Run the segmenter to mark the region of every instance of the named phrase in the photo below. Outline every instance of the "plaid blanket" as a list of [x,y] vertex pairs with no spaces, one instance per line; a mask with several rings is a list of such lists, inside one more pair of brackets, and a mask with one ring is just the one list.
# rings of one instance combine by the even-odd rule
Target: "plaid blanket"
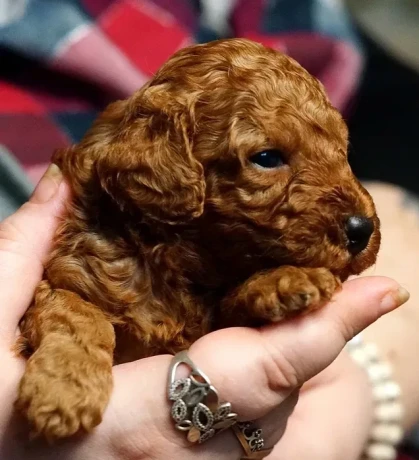
[[[288,53],[322,81],[334,105],[346,114],[357,89],[363,69],[363,53],[346,12],[340,0],[232,0],[230,9],[225,7],[225,0],[1,0],[0,8],[0,219],[11,212],[26,199],[32,187],[25,174],[35,183],[45,169],[53,150],[78,141],[102,108],[112,100],[127,97],[140,86],[177,50],[191,43],[208,41],[226,35],[250,38]],[[224,8],[226,17],[221,17],[206,9],[211,1]],[[419,454],[413,453],[411,457],[402,456],[399,460],[419,460]],[[24,174],[7,150],[13,153],[24,169]]]
[[[127,97],[145,82],[172,53],[188,44],[210,40],[220,37],[220,30],[213,14],[205,14],[208,2],[196,0],[2,0],[0,6],[0,143],[14,153],[34,182],[40,177],[54,149],[78,141],[104,105],[114,99]],[[362,69],[362,53],[346,13],[339,0],[234,0],[226,21],[231,35],[250,38],[282,50],[293,56],[324,83],[334,104],[342,110],[346,110],[356,90]],[[219,4],[230,0],[211,0]]]

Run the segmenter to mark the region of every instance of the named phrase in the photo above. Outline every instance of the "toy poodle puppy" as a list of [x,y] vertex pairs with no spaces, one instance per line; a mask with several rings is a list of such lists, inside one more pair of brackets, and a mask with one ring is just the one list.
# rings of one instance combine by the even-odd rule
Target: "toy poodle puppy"
[[111,103],[79,144],[55,153],[53,160],[61,169],[72,190],[72,200],[55,240],[54,248],[31,307],[22,321],[18,349],[29,358],[16,405],[27,416],[34,432],[50,439],[66,437],[80,431],[89,431],[100,422],[112,389],[112,364],[186,349],[198,338],[214,329],[232,326],[259,326],[321,307],[348,276],[358,274],[375,262],[380,240],[379,223],[371,197],[354,176],[347,161],[348,130],[340,114],[330,105],[322,85],[291,58],[247,40],[231,39],[181,49],[157,73],[153,79],[127,100]]

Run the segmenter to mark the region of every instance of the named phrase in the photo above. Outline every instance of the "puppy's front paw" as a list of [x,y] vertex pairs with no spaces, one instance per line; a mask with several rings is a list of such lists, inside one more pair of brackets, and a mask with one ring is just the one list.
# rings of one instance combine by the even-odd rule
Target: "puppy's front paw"
[[273,322],[276,322],[295,315],[300,312],[313,310],[321,306],[331,298],[333,294],[340,286],[340,282],[329,270],[322,268],[300,268],[288,266],[284,266],[265,275],[263,281],[259,279],[252,296],[254,304],[253,307],[253,313],[256,317]]
[[42,436],[51,442],[57,439],[68,437],[81,431],[88,432],[101,422],[103,413],[108,402],[112,386],[112,379],[111,368],[107,369],[107,365],[100,366],[85,354],[81,352],[56,355],[43,352],[40,348],[30,359],[20,385],[18,398],[16,402],[16,408],[26,416],[30,424],[33,437]]

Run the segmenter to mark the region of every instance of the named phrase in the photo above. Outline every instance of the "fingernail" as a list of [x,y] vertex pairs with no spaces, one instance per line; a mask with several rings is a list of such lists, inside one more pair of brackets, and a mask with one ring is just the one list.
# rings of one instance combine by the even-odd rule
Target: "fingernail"
[[385,312],[389,312],[402,305],[407,302],[410,297],[410,293],[403,287],[399,287],[396,291],[392,291],[385,295],[381,302],[381,309]]
[[35,189],[29,201],[41,204],[47,202],[53,198],[57,192],[62,181],[63,177],[61,171],[57,165],[51,164],[38,184]]

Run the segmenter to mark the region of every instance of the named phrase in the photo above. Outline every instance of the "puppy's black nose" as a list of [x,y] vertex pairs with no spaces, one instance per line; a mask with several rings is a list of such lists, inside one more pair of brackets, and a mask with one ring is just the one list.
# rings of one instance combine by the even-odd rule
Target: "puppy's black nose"
[[372,220],[368,218],[359,216],[352,216],[347,219],[345,229],[348,240],[348,248],[350,252],[354,255],[358,254],[364,249],[365,249],[374,230],[374,224]]

